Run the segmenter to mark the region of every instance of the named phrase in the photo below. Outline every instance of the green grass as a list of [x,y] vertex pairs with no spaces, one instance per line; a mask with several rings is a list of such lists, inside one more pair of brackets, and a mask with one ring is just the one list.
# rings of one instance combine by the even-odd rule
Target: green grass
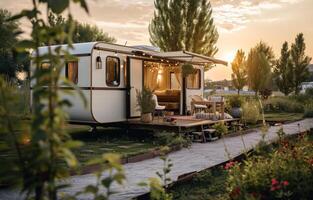
[[[99,128],[96,134],[94,134],[89,131],[91,127],[80,125],[67,125],[66,130],[72,135],[73,139],[77,140],[82,141],[84,145],[77,149],[72,150],[83,167],[87,161],[93,158],[100,156],[105,153],[117,153],[121,155],[121,157],[127,157],[151,151],[159,146],[157,142],[147,133],[138,133],[134,132],[126,135],[121,129],[115,128]],[[0,137],[0,158],[12,158],[16,156],[16,152],[5,144],[8,144],[5,138],[6,138],[3,133]],[[26,119],[24,123],[27,123]]]
[[81,148],[74,150],[74,152],[79,161],[83,164],[91,158],[99,156],[105,153],[116,153],[120,154],[122,158],[138,155],[144,153],[149,152],[162,146],[175,146],[177,145],[183,147],[187,146],[188,141],[171,132],[159,132],[155,133],[150,131],[144,130],[128,130],[127,135],[122,129],[116,128],[97,128],[97,132],[94,134],[88,131],[89,127],[70,125],[68,131],[72,134],[73,139],[83,141],[84,145]]
[[[265,116],[265,120],[269,122],[286,122],[295,121],[303,119],[303,113],[266,113]],[[262,120],[261,118],[260,120]]]
[[226,192],[226,187],[225,183],[227,174],[225,170],[221,168],[206,170],[200,173],[194,177],[191,181],[178,184],[171,188],[169,192],[173,194],[175,200],[201,200],[220,199],[224,199],[227,197]]

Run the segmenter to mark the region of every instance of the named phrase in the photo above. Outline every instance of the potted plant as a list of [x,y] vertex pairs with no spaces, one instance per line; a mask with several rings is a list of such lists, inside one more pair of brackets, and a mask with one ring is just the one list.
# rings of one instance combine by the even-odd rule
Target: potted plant
[[242,113],[242,108],[241,110],[242,102],[242,98],[241,100],[240,96],[234,96],[229,99],[229,104],[231,108],[231,115],[235,118],[240,118]]
[[141,121],[145,123],[148,123],[152,121],[152,113],[154,112],[155,106],[155,102],[152,98],[153,94],[151,90],[147,88],[144,87],[142,91],[136,90],[137,95],[137,103],[138,109],[141,113]]

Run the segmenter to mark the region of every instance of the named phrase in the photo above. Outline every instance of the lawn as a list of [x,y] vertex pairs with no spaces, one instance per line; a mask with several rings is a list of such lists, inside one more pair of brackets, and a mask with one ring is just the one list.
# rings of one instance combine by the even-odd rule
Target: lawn
[[[122,129],[116,128],[98,128],[96,133],[90,133],[90,126],[78,125],[67,125],[67,131],[72,135],[73,139],[78,140],[83,142],[83,146],[77,149],[72,150],[83,166],[86,161],[90,159],[101,155],[105,153],[118,153],[123,157],[127,157],[131,156],[136,155],[150,151],[160,146],[158,142],[149,133],[135,132],[131,132],[126,135]],[[6,146],[5,135],[1,135],[0,140],[0,159],[5,157],[10,158],[15,156],[15,152],[10,148]]]
[[175,200],[199,200],[222,199],[227,199],[226,191],[226,187],[225,183],[227,174],[226,174],[225,170],[220,167],[214,169],[206,170],[200,173],[190,180],[190,181],[175,185],[175,186],[168,191],[172,193]]
[[[265,116],[266,121],[271,122],[275,122],[279,123],[295,121],[303,119],[303,113],[266,113]],[[260,120],[262,120],[261,118]]]

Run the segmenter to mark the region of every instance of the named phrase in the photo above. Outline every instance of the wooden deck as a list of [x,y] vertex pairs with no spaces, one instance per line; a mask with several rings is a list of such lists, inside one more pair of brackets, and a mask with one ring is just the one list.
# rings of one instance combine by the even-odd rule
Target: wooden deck
[[181,118],[175,119],[175,123],[163,121],[163,118],[158,119],[156,118],[150,123],[144,123],[139,120],[141,119],[132,119],[128,121],[128,125],[131,127],[154,129],[160,129],[178,131],[179,133],[184,132],[187,130],[194,129],[203,129],[204,126],[211,126],[217,123],[224,122],[227,124],[234,122],[239,121],[239,119],[234,119],[214,120],[216,121],[211,120],[191,119],[187,119],[189,118],[183,119]]

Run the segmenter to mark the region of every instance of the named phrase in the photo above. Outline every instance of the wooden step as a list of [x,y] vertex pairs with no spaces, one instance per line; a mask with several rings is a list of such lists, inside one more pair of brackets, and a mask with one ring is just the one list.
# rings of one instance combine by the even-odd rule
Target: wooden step
[[216,131],[216,129],[204,129],[203,132],[211,133],[215,133]]

